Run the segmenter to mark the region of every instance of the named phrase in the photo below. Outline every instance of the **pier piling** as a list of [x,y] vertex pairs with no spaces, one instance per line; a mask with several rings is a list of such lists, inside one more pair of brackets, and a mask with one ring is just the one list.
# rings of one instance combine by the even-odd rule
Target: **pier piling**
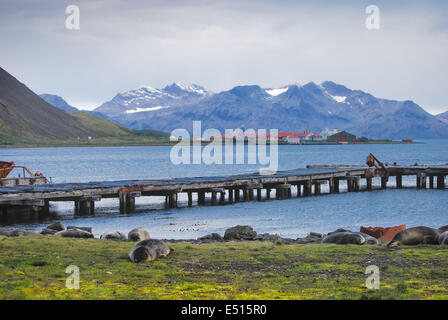
[[443,175],[438,175],[437,178],[437,189],[444,189],[445,187],[445,176]]
[[396,188],[398,189],[402,189],[402,175],[396,175]]
[[372,190],[372,183],[373,179],[369,177],[370,178],[366,178],[366,189],[370,191]]
[[387,187],[388,178],[384,177],[381,177],[381,189],[386,189]]
[[189,192],[187,193],[188,197],[188,207],[192,207],[192,202],[193,204],[192,197],[192,192]]

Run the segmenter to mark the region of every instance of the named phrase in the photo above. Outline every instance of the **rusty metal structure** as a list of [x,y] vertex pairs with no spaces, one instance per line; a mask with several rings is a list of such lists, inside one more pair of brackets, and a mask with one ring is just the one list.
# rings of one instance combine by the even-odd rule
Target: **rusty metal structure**
[[[31,172],[27,167],[23,166],[18,166],[13,162],[0,161],[0,186],[25,185],[44,184],[49,183],[47,179],[42,173],[38,172]],[[22,169],[22,175],[19,174],[19,177],[15,178],[8,178],[8,175],[15,169]]]
[[15,166],[14,162],[10,162],[0,161],[0,179],[6,178],[9,174],[14,168]]
[[389,169],[377,158],[371,153],[367,156],[366,161],[366,165],[370,168],[375,168],[372,173],[372,171],[368,169],[365,174],[366,178],[371,178],[376,176],[379,177],[383,177],[387,183],[390,174]]

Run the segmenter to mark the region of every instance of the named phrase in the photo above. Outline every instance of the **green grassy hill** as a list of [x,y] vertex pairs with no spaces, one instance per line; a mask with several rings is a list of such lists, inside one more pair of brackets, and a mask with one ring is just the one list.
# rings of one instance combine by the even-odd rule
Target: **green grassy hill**
[[114,122],[105,119],[100,117],[95,116],[85,112],[79,111],[69,111],[66,112],[75,118],[87,128],[91,131],[93,136],[98,137],[117,137],[131,135],[135,134],[133,130],[124,127]]
[[82,111],[63,111],[49,104],[2,68],[0,68],[0,146],[49,146],[94,145],[130,145],[163,144],[169,143],[169,133],[148,130],[142,131],[134,131],[118,124]]

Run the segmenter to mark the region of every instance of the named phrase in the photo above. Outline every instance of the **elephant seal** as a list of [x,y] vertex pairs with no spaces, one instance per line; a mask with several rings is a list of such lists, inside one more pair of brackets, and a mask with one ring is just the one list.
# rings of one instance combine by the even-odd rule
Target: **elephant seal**
[[439,244],[444,245],[448,245],[448,231],[444,231],[446,232],[441,233],[439,236],[438,240]]
[[400,231],[401,232],[397,233],[387,246],[409,245],[430,244],[439,244],[438,239],[440,234],[439,230],[423,226],[418,226],[420,227],[415,227]]
[[367,234],[362,232],[353,232],[359,234],[365,238],[366,242],[366,244],[377,244],[379,243],[378,239]]
[[83,227],[71,226],[67,226],[67,230],[74,229],[78,229],[86,231],[90,233],[92,233],[92,228],[90,227]]
[[352,232],[351,230],[340,228],[339,228],[334,231],[328,233],[327,235],[330,235],[335,233],[346,232]]
[[438,230],[443,233],[443,232],[448,231],[448,225],[446,225],[441,227],[438,229]]
[[166,256],[170,253],[170,249],[163,241],[154,239],[149,239],[142,241],[138,242],[131,250],[129,253],[129,260],[136,263],[156,260],[160,257]]
[[149,234],[145,229],[141,228],[135,228],[128,233],[128,240],[136,242],[137,241],[141,241],[150,239],[150,235]]
[[74,238],[94,238],[94,235],[84,230],[78,229],[68,229],[70,230],[61,231],[56,233],[55,236],[69,237]]
[[362,245],[367,242],[366,241],[365,237],[363,237],[360,233],[348,232],[337,232],[326,236],[322,241],[322,243],[344,244],[353,244]]
[[108,231],[101,235],[101,239],[111,240],[118,241],[127,241],[127,236],[119,231]]

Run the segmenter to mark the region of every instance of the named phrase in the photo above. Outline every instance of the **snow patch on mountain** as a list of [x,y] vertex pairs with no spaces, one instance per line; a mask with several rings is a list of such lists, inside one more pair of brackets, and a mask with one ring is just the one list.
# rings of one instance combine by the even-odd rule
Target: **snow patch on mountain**
[[162,109],[169,108],[169,106],[155,106],[157,107],[142,108],[138,108],[130,110],[126,110],[125,112],[126,114],[130,114],[142,112],[146,112],[158,110]]
[[176,82],[172,84],[177,87],[184,91],[195,93],[201,95],[206,95],[207,93],[207,92],[204,88],[200,86],[195,84],[189,85],[184,85]]
[[272,96],[277,96],[285,92],[290,88],[286,87],[282,87],[284,88],[271,89],[267,89],[265,90],[266,92],[267,93]]
[[333,99],[334,100],[338,102],[339,103],[344,103],[347,97],[345,96],[336,96],[330,95]]

